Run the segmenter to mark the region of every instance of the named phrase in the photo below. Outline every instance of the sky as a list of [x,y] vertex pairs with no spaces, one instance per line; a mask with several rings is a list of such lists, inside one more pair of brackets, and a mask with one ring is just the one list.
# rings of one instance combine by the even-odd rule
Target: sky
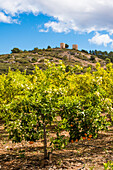
[[11,0],[0,0],[0,54],[11,53],[11,49],[16,47],[22,50],[31,50],[38,46],[39,49],[46,48],[49,44],[53,48],[60,47],[60,43],[63,42],[68,44],[70,49],[72,48],[72,44],[78,44],[78,49],[80,50],[84,49],[90,51],[88,50],[92,50],[113,51],[113,0],[79,0],[80,1],[74,0],[15,0],[17,1]]

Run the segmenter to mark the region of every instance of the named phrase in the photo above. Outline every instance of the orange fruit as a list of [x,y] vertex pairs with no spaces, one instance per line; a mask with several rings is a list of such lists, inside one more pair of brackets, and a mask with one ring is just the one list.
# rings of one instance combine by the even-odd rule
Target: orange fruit
[[71,144],[72,143],[75,141],[71,140]]
[[86,132],[84,135],[87,136]]
[[82,137],[83,140],[87,139],[85,138],[87,137]]
[[87,140],[91,140],[91,138],[87,138]]
[[70,126],[73,127],[72,123]]
[[78,139],[76,139],[75,142],[78,142]]
[[29,144],[33,144],[35,142],[31,141],[30,140]]
[[93,135],[89,135],[89,138],[93,137],[91,136]]

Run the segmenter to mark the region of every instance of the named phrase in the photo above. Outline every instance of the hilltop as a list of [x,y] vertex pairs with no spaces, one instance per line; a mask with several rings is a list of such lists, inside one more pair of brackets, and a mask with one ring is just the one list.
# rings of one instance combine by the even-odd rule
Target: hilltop
[[23,72],[25,69],[27,73],[28,74],[32,74],[32,72],[34,69],[35,65],[36,65],[41,69],[45,69],[44,60],[47,59],[52,62],[53,62],[57,65],[59,62],[59,60],[63,60],[62,61],[66,66],[70,66],[79,65],[84,67],[84,69],[83,71],[84,73],[87,67],[91,67],[92,70],[96,69],[95,68],[96,63],[99,62],[103,68],[106,64],[106,61],[100,58],[95,55],[87,53],[85,50],[79,51],[80,50],[68,49],[53,48],[55,49],[50,48],[46,49],[42,49],[34,48],[34,50],[30,51],[22,51],[16,52],[9,54],[0,55],[0,74],[7,73],[9,67],[13,70],[19,69],[19,70]]

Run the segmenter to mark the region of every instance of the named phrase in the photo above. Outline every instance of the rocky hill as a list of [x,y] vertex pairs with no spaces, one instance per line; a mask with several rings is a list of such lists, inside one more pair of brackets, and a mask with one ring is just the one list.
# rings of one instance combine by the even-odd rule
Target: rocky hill
[[39,49],[36,51],[26,51],[17,53],[13,53],[9,54],[0,55],[0,74],[7,73],[9,67],[13,70],[19,69],[19,70],[23,72],[25,69],[27,73],[28,74],[32,74],[33,69],[34,70],[36,64],[40,69],[45,69],[44,60],[47,59],[52,62],[53,62],[57,65],[61,59],[66,66],[70,66],[79,65],[84,67],[84,73],[86,69],[86,68],[90,66],[92,69],[93,71],[97,62],[99,62],[103,68],[104,67],[106,63],[105,60],[101,59],[94,55],[89,54],[87,53],[72,49],[61,49],[57,48],[55,49],[49,48],[51,49]]

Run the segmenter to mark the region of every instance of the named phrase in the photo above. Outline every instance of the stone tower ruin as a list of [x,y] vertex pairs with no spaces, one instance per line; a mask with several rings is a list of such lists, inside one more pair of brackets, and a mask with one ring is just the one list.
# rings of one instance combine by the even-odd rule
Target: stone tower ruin
[[60,43],[60,47],[61,49],[65,48],[65,43]]
[[78,45],[77,44],[73,44],[72,47],[72,49],[78,50]]

